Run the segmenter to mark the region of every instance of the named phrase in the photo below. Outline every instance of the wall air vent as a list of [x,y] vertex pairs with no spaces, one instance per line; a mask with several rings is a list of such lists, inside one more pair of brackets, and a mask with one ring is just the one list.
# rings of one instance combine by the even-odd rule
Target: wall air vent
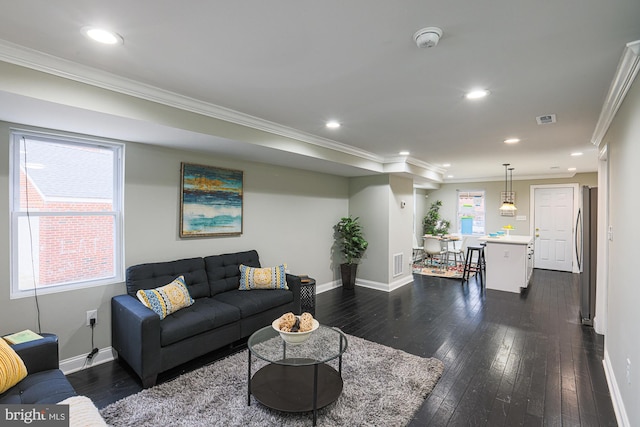
[[556,116],[555,114],[551,114],[549,115],[544,115],[536,117],[536,120],[539,125],[547,124],[556,123]]
[[403,274],[403,253],[393,254],[393,277],[399,276],[399,275]]

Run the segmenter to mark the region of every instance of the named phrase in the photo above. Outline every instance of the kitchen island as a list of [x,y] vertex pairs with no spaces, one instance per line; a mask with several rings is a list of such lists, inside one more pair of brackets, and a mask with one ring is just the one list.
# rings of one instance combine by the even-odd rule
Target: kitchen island
[[519,293],[528,286],[533,269],[533,237],[529,236],[512,235],[493,237],[487,236],[477,239],[481,242],[486,242],[485,254],[486,264],[486,288],[504,291]]

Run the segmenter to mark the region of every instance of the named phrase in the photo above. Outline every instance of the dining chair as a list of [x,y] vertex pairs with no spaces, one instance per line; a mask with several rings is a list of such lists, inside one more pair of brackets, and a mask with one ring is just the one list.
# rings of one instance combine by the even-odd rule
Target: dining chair
[[446,255],[447,251],[446,247],[443,246],[443,242],[438,238],[434,236],[424,236],[424,253],[431,262],[432,267],[434,264],[434,257],[438,256],[438,263],[441,267],[444,255]]
[[[447,248],[446,260],[448,265],[451,255],[453,255],[453,265],[457,267],[459,265],[463,265],[465,261],[465,256],[468,238],[467,236],[462,236],[460,240],[456,241],[451,241],[453,248],[451,249]],[[460,247],[456,249],[456,242],[460,241]],[[458,257],[460,260],[460,264],[458,264]]]
[[424,260],[424,247],[418,245],[418,242],[415,234],[413,234],[413,251],[412,262],[415,263],[418,261],[423,262]]

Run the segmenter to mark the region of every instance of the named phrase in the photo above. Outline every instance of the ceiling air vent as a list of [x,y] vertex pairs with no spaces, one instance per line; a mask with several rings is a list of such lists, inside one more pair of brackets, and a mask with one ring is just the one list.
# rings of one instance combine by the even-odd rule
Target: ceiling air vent
[[549,115],[545,115],[536,117],[536,120],[539,125],[555,123],[556,121],[556,116],[555,114],[551,114]]

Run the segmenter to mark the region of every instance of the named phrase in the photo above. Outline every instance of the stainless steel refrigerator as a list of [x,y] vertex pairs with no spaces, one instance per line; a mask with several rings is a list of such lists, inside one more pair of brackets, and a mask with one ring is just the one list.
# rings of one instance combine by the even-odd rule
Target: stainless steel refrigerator
[[576,221],[576,227],[575,240],[578,268],[580,272],[580,297],[581,301],[580,310],[580,316],[582,324],[593,326],[593,321],[595,314],[596,290],[597,254],[597,188],[594,187],[582,186],[582,203]]

